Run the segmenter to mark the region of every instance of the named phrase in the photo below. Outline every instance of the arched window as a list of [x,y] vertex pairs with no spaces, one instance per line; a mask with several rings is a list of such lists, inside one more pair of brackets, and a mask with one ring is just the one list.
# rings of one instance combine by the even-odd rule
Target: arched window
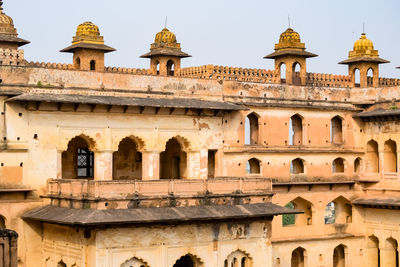
[[0,228],[6,228],[5,219],[1,214],[0,217]]
[[286,83],[286,64],[282,63],[281,63],[279,67],[280,75],[281,83],[284,84]]
[[149,265],[145,262],[142,260],[135,257],[127,261],[120,265],[120,267],[149,267]]
[[372,67],[371,69],[370,67],[367,71],[367,85],[369,86],[373,86],[373,75],[374,75]]
[[155,64],[156,68],[156,75],[160,75],[160,64],[158,60]]
[[289,131],[289,145],[302,145],[303,134],[302,119],[298,114],[294,115],[290,118]]
[[183,151],[181,145],[176,138],[171,138],[166,144],[166,150],[160,154],[160,179],[183,179],[187,177],[187,157],[186,152]]
[[336,206],[335,202],[331,202],[327,204],[325,208],[325,214],[324,218],[325,224],[331,224],[335,223],[335,220]]
[[292,252],[291,259],[291,267],[304,267],[305,265],[305,249],[301,247],[300,247],[296,249]]
[[254,113],[252,113],[248,115],[245,120],[245,145],[254,145],[258,144],[259,134],[259,127],[258,116]]
[[379,242],[378,238],[372,235],[373,236],[368,237],[367,244],[367,261],[370,265],[371,266],[380,266],[380,255]]
[[299,63],[297,62],[295,62],[292,67],[292,81],[293,85],[301,85],[300,69],[301,67]]
[[61,259],[61,261],[57,263],[57,267],[67,267],[67,266]]
[[291,215],[283,215],[282,218],[282,225],[285,226],[295,225],[298,226],[312,225],[312,203],[300,197],[298,197],[290,202],[284,206],[291,209],[295,209],[304,212],[301,214]]
[[176,262],[173,266],[174,267],[203,267],[203,262],[198,258],[192,255],[188,254],[184,256],[183,256],[179,259]]
[[94,172],[94,153],[90,149],[88,142],[83,138],[81,136],[77,136],[70,141],[68,145],[68,149],[62,153],[62,178],[65,179],[84,178],[88,179],[93,178]]
[[304,172],[304,161],[298,157],[291,162],[290,168],[290,172],[293,174],[303,174]]
[[334,160],[332,164],[332,172],[335,173],[344,173],[344,159],[342,158],[338,158]]
[[[286,226],[295,225],[295,214],[286,214],[282,215],[282,226]],[[291,202],[288,203],[284,206],[289,209],[294,209],[296,208],[294,204]]]
[[395,141],[391,140],[387,140],[384,144],[384,172],[397,172],[397,146]]
[[360,70],[356,68],[355,70],[354,68],[354,74],[353,72],[354,77],[355,87],[360,87]]
[[90,63],[90,69],[91,71],[95,71],[96,69],[96,61],[95,60],[91,60]]
[[232,267],[252,267],[252,261],[251,257],[247,254],[239,250],[236,251],[231,253],[224,262],[225,266]]
[[372,140],[370,140],[367,144],[366,163],[366,172],[369,173],[378,173],[379,171],[379,161],[378,144],[376,141]]
[[78,69],[78,71],[81,67],[81,61],[79,57],[77,57],[75,61],[75,69]]
[[335,116],[335,117],[331,119],[331,126],[330,130],[331,134],[331,143],[334,144],[342,144],[343,140],[342,141],[343,136],[342,131],[343,133],[342,126],[342,120],[339,116]]
[[358,157],[358,159],[357,157],[354,161],[354,173],[358,174],[361,173],[362,161],[362,159]]
[[246,165],[246,173],[249,174],[260,174],[260,161],[258,159],[254,158],[253,158],[249,160]]
[[167,63],[167,75],[170,76],[174,76],[174,75],[175,69],[174,71],[175,66],[174,62],[171,60],[170,59]]
[[331,202],[326,205],[324,218],[325,224],[342,224],[351,223],[352,221],[352,206],[350,201],[345,198],[341,196],[340,196]]
[[345,267],[345,246],[343,245],[339,245],[334,249],[333,258],[333,267]]
[[118,151],[113,153],[113,180],[125,180],[142,179],[142,154],[138,151],[138,147],[135,141],[128,137],[123,139],[120,143],[118,147]]
[[382,265],[385,266],[394,266],[398,267],[399,265],[398,246],[398,242],[394,239],[391,237],[389,238],[387,238],[385,242],[385,250],[383,251],[381,251],[382,257],[381,256]]

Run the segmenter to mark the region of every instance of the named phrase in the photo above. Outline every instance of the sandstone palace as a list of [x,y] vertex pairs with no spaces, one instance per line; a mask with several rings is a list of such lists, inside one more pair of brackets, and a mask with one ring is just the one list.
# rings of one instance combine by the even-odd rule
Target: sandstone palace
[[318,56],[306,50],[298,32],[290,28],[283,32],[274,47],[266,48],[266,59],[276,62],[273,70],[215,66],[181,67],[181,60],[191,55],[183,51],[174,34],[166,28],[157,33],[148,53],[140,56],[151,63],[148,69],[105,67],[104,57],[116,49],[107,46],[98,26],[90,22],[80,23],[70,45],[60,51],[71,55],[71,64],[29,62],[20,48],[30,42],[19,37],[12,19],[0,7],[0,267],[365,267],[399,267],[400,219],[400,79],[380,78],[379,65],[390,62],[381,58],[373,44],[363,32],[353,48],[339,64],[348,65],[348,74],[340,75],[307,72],[307,61]]

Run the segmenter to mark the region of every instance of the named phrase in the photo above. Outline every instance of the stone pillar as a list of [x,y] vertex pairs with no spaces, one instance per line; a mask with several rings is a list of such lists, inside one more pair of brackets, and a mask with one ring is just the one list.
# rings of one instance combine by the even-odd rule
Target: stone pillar
[[107,151],[103,150],[101,151],[95,151],[94,154],[94,180],[112,180],[113,166],[113,152],[115,151]]
[[60,179],[64,178],[62,176],[62,155],[63,151],[59,150],[57,150],[57,177],[55,178]]
[[159,180],[160,178],[160,152],[158,151],[142,151],[142,180]]
[[18,267],[18,262],[17,245],[18,235],[15,231],[4,229],[0,229],[0,260],[3,262],[0,262],[0,266],[5,267]]
[[[208,154],[208,150],[206,149],[201,149],[200,152],[200,162],[199,166],[200,170],[199,177],[201,179],[208,179],[208,161],[209,163]],[[215,167],[214,169],[214,177],[215,175]]]

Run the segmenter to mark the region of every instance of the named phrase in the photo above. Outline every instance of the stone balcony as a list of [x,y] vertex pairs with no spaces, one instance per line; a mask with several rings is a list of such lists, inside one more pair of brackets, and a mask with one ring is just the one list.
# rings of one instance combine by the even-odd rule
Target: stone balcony
[[272,191],[272,184],[270,179],[262,178],[215,178],[217,179],[199,180],[161,180],[147,181],[137,180],[115,181],[74,180],[54,179],[47,180],[47,193],[42,197],[48,200],[50,205],[62,207],[103,209],[121,209],[147,207],[171,207],[205,205],[244,204],[262,203],[271,201]]

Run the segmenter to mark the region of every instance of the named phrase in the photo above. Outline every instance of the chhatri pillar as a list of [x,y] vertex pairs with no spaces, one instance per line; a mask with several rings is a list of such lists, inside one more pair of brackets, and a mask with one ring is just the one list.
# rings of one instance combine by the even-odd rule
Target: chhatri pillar
[[[300,35],[291,28],[289,28],[280,35],[279,43],[275,44],[275,52],[271,53],[263,58],[270,59],[275,59],[275,71],[281,75],[281,68],[284,63],[286,70],[286,75],[284,81],[282,78],[281,82],[290,85],[306,85],[306,58],[316,57],[317,55],[306,51],[305,44],[301,42]],[[298,64],[300,68],[300,72],[296,72],[296,67]]]
[[[353,87],[359,87],[363,88],[370,87],[379,87],[379,64],[389,63],[391,61],[388,61],[379,57],[378,50],[374,50],[374,46],[372,41],[366,38],[366,34],[362,33],[361,37],[354,44],[353,50],[349,52],[349,57],[345,60],[338,63],[348,65],[349,76],[351,76],[352,84]],[[359,72],[360,80],[358,85],[355,78],[357,69]],[[368,77],[368,71],[372,70],[373,74],[372,77]]]
[[180,70],[181,62],[181,58],[191,57],[192,56],[182,51],[181,50],[181,45],[177,42],[175,34],[171,32],[165,27],[161,32],[157,33],[153,44],[151,44],[150,52],[147,53],[141,56],[141,58],[150,58],[150,64],[151,74],[156,75],[169,76],[173,76]]
[[66,52],[73,53],[73,60],[74,68],[78,70],[104,72],[104,54],[110,52],[116,51],[115,49],[104,44],[104,38],[100,34],[99,27],[91,22],[84,22],[77,27],[76,36],[73,37],[72,45],[64,49],[60,50],[60,52]]

